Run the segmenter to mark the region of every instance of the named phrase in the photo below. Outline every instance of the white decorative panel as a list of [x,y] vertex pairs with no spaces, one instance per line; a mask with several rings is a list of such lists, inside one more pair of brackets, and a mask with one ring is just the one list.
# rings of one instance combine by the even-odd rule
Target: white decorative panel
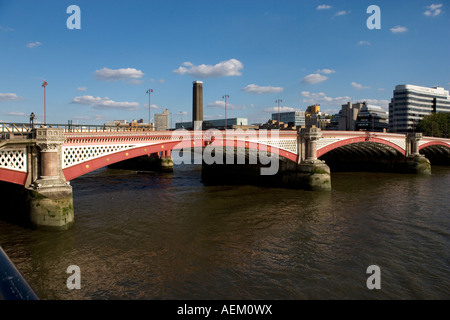
[[295,139],[283,139],[275,140],[271,139],[273,140],[266,140],[250,141],[252,142],[269,145],[269,146],[273,146],[284,150],[289,151],[295,154],[297,153],[297,140]]
[[137,145],[90,145],[88,146],[82,146],[64,147],[62,148],[63,158],[63,169],[80,163],[107,155],[133,148]]
[[0,150],[0,167],[3,168],[15,170],[25,172],[27,172],[27,160],[26,149],[6,149],[4,150]]

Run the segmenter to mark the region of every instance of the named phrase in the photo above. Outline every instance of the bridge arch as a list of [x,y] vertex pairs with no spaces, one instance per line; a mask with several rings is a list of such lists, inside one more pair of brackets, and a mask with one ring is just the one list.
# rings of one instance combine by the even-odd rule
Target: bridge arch
[[405,149],[396,144],[384,139],[375,137],[353,137],[355,138],[350,138],[338,141],[325,146],[318,149],[317,156],[320,157],[333,150],[344,147],[349,145],[357,149],[362,147],[366,148],[371,145],[379,145],[389,147],[385,148],[392,151],[395,150],[404,156],[406,153]]
[[295,162],[297,161],[297,154],[284,148],[271,145],[264,143],[258,143],[247,140],[243,140],[238,138],[234,139],[229,139],[225,138],[208,140],[204,139],[197,139],[195,137],[187,139],[157,142],[150,145],[145,145],[123,150],[119,150],[115,152],[99,156],[67,167],[63,169],[63,173],[67,182],[95,170],[126,160],[161,152],[182,149],[186,150],[189,149],[202,148],[202,153],[204,148],[208,146],[217,148],[224,147],[242,148],[262,152],[273,153],[279,156]]
[[450,144],[440,141],[430,141],[425,143],[424,143],[419,146],[419,152],[425,156],[429,160],[431,164],[440,165],[450,165]]
[[405,150],[399,146],[389,141],[378,138],[366,139],[363,137],[359,137],[336,142],[322,148],[318,152],[318,158],[325,161],[332,171],[392,171],[395,167],[395,163],[405,160]]
[[131,159],[138,157],[169,150],[172,150],[175,145],[180,142],[173,141],[175,142],[164,142],[156,144],[142,146],[115,152],[94,158],[68,167],[63,169],[63,173],[67,181],[70,181],[78,177],[88,173],[95,170],[126,160]]

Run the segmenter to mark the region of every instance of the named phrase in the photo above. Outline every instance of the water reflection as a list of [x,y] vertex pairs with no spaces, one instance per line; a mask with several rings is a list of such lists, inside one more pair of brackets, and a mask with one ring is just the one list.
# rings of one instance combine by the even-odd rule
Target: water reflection
[[[450,172],[448,168],[434,168],[432,176],[368,173],[333,173],[333,191],[324,193],[248,186],[204,186],[200,180],[201,172],[199,166],[180,166],[171,174],[141,174],[131,171],[103,169],[73,180],[75,216],[75,227],[69,231],[53,233],[28,230],[0,221],[0,243],[42,298],[47,299],[338,299],[417,298],[422,299],[449,298],[449,252],[450,236],[448,219]],[[366,289],[366,268],[372,264],[380,265],[382,272],[382,290],[376,292]],[[77,264],[82,271],[82,289],[70,291],[65,286],[67,266]]]

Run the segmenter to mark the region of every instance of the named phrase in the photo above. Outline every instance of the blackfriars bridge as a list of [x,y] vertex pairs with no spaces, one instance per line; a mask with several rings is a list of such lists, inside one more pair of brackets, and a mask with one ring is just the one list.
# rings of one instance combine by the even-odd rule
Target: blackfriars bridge
[[[30,222],[36,227],[63,230],[69,228],[74,223],[74,216],[71,180],[97,169],[132,159],[150,157],[158,159],[163,169],[172,168],[176,152],[180,150],[213,150],[212,153],[222,152],[225,160],[227,150],[244,151],[248,160],[253,151],[277,161],[276,172],[267,174],[269,181],[274,181],[277,185],[296,188],[327,191],[331,189],[330,168],[327,164],[337,158],[341,158],[358,163],[380,159],[388,163],[389,168],[402,172],[427,174],[431,173],[431,165],[429,159],[443,159],[443,163],[448,165],[450,157],[450,139],[426,137],[419,133],[398,134],[374,132],[322,131],[318,128],[301,128],[297,131],[293,130],[221,130],[194,131],[182,130],[157,132],[153,131],[109,130],[99,127],[64,127],[52,126],[30,129],[23,128],[9,124],[0,124],[0,181],[22,187]],[[241,170],[238,177],[242,177],[242,170],[247,172],[251,166],[240,167],[239,162],[206,165],[203,160],[203,170],[210,179],[219,179],[234,170]],[[260,170],[268,162],[254,166]],[[219,166],[221,170],[214,170],[214,166]]]

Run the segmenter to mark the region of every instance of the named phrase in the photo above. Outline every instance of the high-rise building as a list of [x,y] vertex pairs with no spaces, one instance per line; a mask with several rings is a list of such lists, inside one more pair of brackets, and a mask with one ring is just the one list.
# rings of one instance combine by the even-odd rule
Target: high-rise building
[[389,105],[389,131],[392,132],[405,133],[414,129],[414,128],[423,117],[432,113],[441,112],[450,112],[450,102],[449,91],[441,87],[425,87],[406,84],[408,85],[397,85],[393,93],[393,97]]
[[387,131],[388,127],[389,127],[388,122],[388,112],[383,109],[382,107],[368,104],[364,104],[358,114],[356,124],[356,130],[368,131],[375,132],[382,132]]
[[354,104],[350,102],[346,103],[348,104],[343,105],[339,114],[339,130],[344,131],[357,131],[356,122],[358,117],[359,111],[363,108],[364,104],[363,102],[359,102]]
[[163,113],[159,114],[155,114],[155,130],[158,131],[164,131],[169,129],[169,111],[167,108]]
[[317,105],[311,105],[307,107],[305,114],[305,126],[308,127],[313,127],[313,126],[317,127],[321,127],[320,122],[320,105],[316,104]]
[[[299,127],[301,126],[305,126],[305,112],[301,111],[292,111],[290,112],[280,112],[280,122],[288,124],[290,126],[295,126]],[[274,120],[278,121],[278,113],[272,113],[272,120]]]

